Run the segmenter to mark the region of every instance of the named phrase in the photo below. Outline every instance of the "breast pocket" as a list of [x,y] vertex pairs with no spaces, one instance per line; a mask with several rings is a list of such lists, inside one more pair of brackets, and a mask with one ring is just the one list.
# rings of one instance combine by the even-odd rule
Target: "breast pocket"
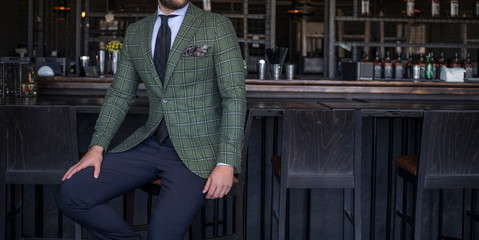
[[180,60],[178,64],[183,71],[204,71],[213,67],[213,65],[212,56],[207,55],[209,56],[196,56],[180,57]]
[[206,81],[211,81],[214,77],[214,64],[212,56],[202,56],[200,57],[193,56],[189,57],[181,57],[174,71],[175,83],[179,84],[183,84],[190,85],[188,84],[198,83]]

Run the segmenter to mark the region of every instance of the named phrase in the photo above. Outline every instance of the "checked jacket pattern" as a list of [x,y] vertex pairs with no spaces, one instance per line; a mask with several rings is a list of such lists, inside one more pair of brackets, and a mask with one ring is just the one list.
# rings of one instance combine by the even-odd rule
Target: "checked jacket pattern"
[[[168,60],[164,85],[162,85],[157,73],[151,55],[151,38],[156,17],[156,13],[130,25],[125,38],[118,69],[111,86],[108,90],[100,113],[90,145],[101,145],[106,151],[110,146],[110,142],[122,123],[132,103],[135,99],[140,78],[144,83],[149,99],[149,116],[146,124],[138,129],[121,143],[108,151],[113,153],[125,151],[137,145],[154,134],[162,118],[165,118],[170,138],[181,159],[190,170],[201,177],[207,178],[218,162],[229,164],[235,166],[235,172],[240,172],[241,153],[246,107],[243,60],[235,31],[231,22],[223,16],[202,10],[190,3],[182,25],[174,42]],[[205,54],[189,56],[181,55],[190,46],[205,46],[209,46]]]

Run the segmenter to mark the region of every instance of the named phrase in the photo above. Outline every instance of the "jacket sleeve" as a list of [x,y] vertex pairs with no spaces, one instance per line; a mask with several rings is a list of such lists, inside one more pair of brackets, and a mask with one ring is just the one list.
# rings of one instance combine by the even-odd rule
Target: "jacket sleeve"
[[107,91],[101,110],[94,129],[95,130],[90,143],[90,147],[94,145],[98,145],[104,147],[103,154],[107,152],[110,142],[118,130],[124,119],[130,107],[136,96],[136,92],[139,82],[139,77],[130,59],[129,50],[128,33],[133,26],[131,25],[128,30],[125,39],[122,50],[120,52],[120,57],[117,70],[112,84]]
[[222,98],[222,114],[220,138],[219,149],[217,163],[223,163],[232,165],[238,173],[241,171],[241,155],[242,143],[244,135],[244,128],[246,107],[245,90],[244,63],[234,28],[231,22],[226,18],[222,18],[217,26],[216,31],[216,39],[214,61],[218,87]]

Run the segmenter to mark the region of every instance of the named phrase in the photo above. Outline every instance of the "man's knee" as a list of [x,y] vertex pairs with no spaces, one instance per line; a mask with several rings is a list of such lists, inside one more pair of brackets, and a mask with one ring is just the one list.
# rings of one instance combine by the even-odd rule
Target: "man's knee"
[[63,212],[68,212],[69,210],[87,208],[93,205],[94,203],[91,198],[88,194],[84,194],[80,189],[69,182],[71,180],[67,180],[61,184],[58,191],[56,195],[56,203],[58,208]]

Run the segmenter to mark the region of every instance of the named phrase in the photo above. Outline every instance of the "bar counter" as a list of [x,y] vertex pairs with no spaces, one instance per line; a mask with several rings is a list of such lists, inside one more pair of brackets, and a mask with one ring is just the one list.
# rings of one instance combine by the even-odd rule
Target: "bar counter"
[[[331,80],[268,80],[246,79],[247,98],[308,98],[313,99],[336,98],[353,99],[357,98],[380,99],[434,99],[445,100],[443,99],[479,100],[479,82],[451,83],[440,81],[411,81],[407,80],[399,81],[353,81]],[[113,76],[93,77],[57,77],[39,78],[39,90],[40,94],[49,95],[53,94],[72,95],[90,95],[103,96],[113,80]],[[139,83],[137,96],[146,96],[144,84]]]
[[[423,114],[428,110],[444,110],[479,111],[479,83],[464,83],[388,81],[292,80],[264,80],[246,79],[247,107],[253,115],[246,174],[247,217],[246,226],[246,239],[269,239],[271,226],[272,186],[273,172],[268,159],[281,153],[282,123],[282,111],[289,109],[318,109],[331,110],[354,109],[362,114],[362,147],[361,166],[363,200],[361,204],[363,211],[362,231],[364,240],[372,232],[390,236],[390,207],[386,204],[395,194],[391,190],[393,168],[390,162],[398,153],[413,155],[417,154]],[[39,96],[30,98],[0,97],[0,141],[8,143],[0,146],[0,190],[5,193],[7,184],[58,184],[61,175],[73,162],[78,161],[78,152],[86,152],[97,116],[103,102],[103,97],[113,78],[109,76],[101,78],[69,77],[39,78]],[[290,198],[295,203],[291,209],[295,213],[289,226],[293,234],[299,234],[299,239],[304,239],[305,225],[314,225],[327,220],[327,227],[314,227],[310,229],[311,234],[334,240],[342,230],[342,220],[341,213],[343,197],[341,193],[333,190],[315,190],[310,193],[295,190]],[[25,149],[39,144],[37,135],[54,132],[64,138],[59,127],[78,129],[70,136],[66,136],[64,144],[70,146],[71,150],[62,154],[72,157],[67,161],[63,158],[53,162],[46,161],[52,155],[24,154]],[[137,96],[119,133],[112,142],[112,146],[118,143],[146,121],[148,114],[148,101],[144,85],[140,83]],[[319,205],[314,205],[310,217],[311,221],[306,223],[298,216],[306,214],[305,198],[312,202],[323,202]],[[461,215],[454,213],[448,216],[454,232],[458,232],[456,220]],[[65,121],[50,121],[41,117],[62,113]],[[24,127],[28,136],[13,138],[16,130]],[[424,209],[424,216],[432,216],[435,211],[433,207]],[[65,148],[51,147],[52,154]],[[4,223],[5,215],[2,209],[0,223]],[[5,234],[4,224],[0,229],[0,234]],[[62,125],[71,121],[71,126]],[[0,203],[5,207],[5,198]],[[44,177],[52,172],[51,178]],[[46,111],[47,115],[37,115]],[[460,200],[454,194],[453,199]],[[434,192],[429,197],[435,198]],[[39,175],[33,178],[32,173]],[[428,222],[430,228],[435,228]]]

